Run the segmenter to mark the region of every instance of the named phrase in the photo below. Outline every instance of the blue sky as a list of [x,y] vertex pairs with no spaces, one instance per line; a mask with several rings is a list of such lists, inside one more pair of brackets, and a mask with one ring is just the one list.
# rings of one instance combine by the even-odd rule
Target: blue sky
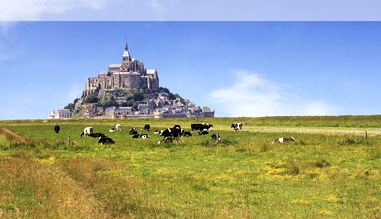
[[81,94],[86,78],[96,76],[99,72],[107,69],[108,64],[120,62],[126,35],[132,56],[145,63],[146,68],[158,68],[161,85],[201,105],[206,105],[216,110],[216,116],[324,115],[361,114],[379,114],[381,102],[376,98],[379,93],[380,61],[381,2],[377,0],[309,0],[223,0],[194,1],[178,0],[1,0],[0,5],[0,69],[2,80],[0,119],[24,119],[45,118],[48,111],[61,108]]
[[381,4],[380,0],[265,0],[192,0],[193,1],[185,0],[1,0],[0,5],[0,20],[9,21],[43,20],[78,21],[80,20],[93,21],[105,20],[110,21],[120,20],[137,21],[210,21],[283,21],[303,21],[307,20],[322,21],[364,20],[369,21],[380,20],[381,16],[380,10]]
[[266,22],[251,21],[221,22],[145,22],[43,22],[6,22],[1,25],[0,34],[0,68],[2,85],[0,119],[34,119],[47,118],[47,113],[53,109],[61,108],[81,95],[86,78],[96,76],[111,63],[120,63],[126,36],[131,55],[144,63],[146,68],[156,68],[159,74],[160,84],[202,106],[206,105],[216,110],[216,116],[248,116],[380,114],[381,104],[378,97],[381,92],[379,84],[381,77],[381,22]]

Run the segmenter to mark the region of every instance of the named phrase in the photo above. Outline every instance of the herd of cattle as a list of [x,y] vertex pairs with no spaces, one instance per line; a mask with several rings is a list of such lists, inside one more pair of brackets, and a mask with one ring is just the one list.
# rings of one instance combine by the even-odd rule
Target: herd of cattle
[[[169,128],[162,130],[155,130],[153,133],[159,135],[164,138],[158,142],[158,144],[165,143],[171,143],[175,140],[178,141],[182,137],[188,137],[192,136],[192,131],[197,131],[197,135],[207,135],[213,127],[213,124],[199,123],[197,124],[191,124],[191,131],[186,131],[179,125],[175,125],[171,128]],[[95,133],[92,127],[86,127],[80,135],[80,137],[87,136],[95,138],[98,138],[98,143],[102,145],[105,144],[114,144],[115,142],[114,140],[102,133]],[[137,128],[132,128],[128,133],[134,138],[141,138],[143,139],[150,138],[150,135],[143,133],[138,133]],[[292,137],[290,138],[280,138],[276,139],[271,143],[273,144],[277,142],[282,143],[286,141],[297,141]],[[230,127],[236,131],[242,131],[242,123],[233,123]],[[217,143],[221,141],[219,133],[215,134],[215,133],[211,135],[211,140]],[[116,124],[115,128],[109,129],[109,132],[121,132],[122,128],[121,124]],[[145,124],[141,131],[149,132],[151,128],[150,124]],[[60,129],[60,125],[56,125],[54,128],[55,133],[59,133]]]

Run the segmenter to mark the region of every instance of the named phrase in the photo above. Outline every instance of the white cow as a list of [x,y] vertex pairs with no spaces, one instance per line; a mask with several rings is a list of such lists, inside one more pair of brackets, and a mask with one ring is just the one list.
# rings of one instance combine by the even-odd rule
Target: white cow
[[83,129],[85,130],[81,133],[81,137],[85,136],[83,135],[87,136],[93,133],[93,127],[87,127]]
[[122,131],[122,127],[121,124],[116,124],[116,129],[115,127],[116,131]]
[[272,143],[273,144],[278,142],[279,143],[283,143],[288,141],[292,141],[296,142],[295,138],[294,137],[286,138],[283,137],[275,139]]

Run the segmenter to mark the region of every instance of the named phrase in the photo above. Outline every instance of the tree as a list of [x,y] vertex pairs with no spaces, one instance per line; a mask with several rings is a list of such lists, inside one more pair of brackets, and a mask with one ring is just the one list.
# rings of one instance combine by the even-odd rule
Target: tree
[[139,93],[135,93],[132,98],[134,101],[142,101],[144,99],[144,95],[142,93],[138,92]]
[[105,98],[101,105],[104,107],[108,107],[119,106],[117,102],[114,98],[113,96],[108,96],[110,97]]
[[68,105],[63,108],[66,109],[70,109],[68,110],[73,111],[75,109],[75,105],[73,103],[69,103]]
[[161,92],[170,93],[169,89],[168,88],[160,87],[159,90]]
[[89,94],[84,101],[84,103],[97,103],[99,101],[95,94]]

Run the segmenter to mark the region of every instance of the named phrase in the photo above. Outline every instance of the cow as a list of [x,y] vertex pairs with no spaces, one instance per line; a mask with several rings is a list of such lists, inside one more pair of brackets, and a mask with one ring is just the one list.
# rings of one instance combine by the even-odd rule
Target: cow
[[183,129],[175,128],[168,128],[166,129],[161,131],[160,135],[164,137],[172,137],[177,138],[177,139],[181,137],[182,133],[184,133],[184,130]]
[[118,132],[122,131],[122,127],[121,124],[116,124],[116,128],[115,126],[116,131],[120,131]]
[[181,126],[176,124],[176,125],[173,126],[173,129],[181,129]]
[[207,129],[203,129],[202,131],[197,132],[197,135],[205,135],[209,134],[209,133]]
[[58,134],[60,130],[60,126],[58,125],[57,124],[54,128],[55,133]]
[[101,145],[105,144],[105,145],[109,144],[113,144],[115,143],[114,140],[110,139],[112,138],[106,137],[99,137],[98,143],[102,144]]
[[150,130],[150,124],[145,124],[142,130],[149,132]]
[[290,141],[296,142],[295,138],[294,137],[286,138],[283,137],[275,139],[272,143],[273,144],[279,142],[277,143],[282,143]]
[[132,128],[129,132],[130,135],[134,135],[139,133],[138,132],[137,133],[136,128]]
[[81,132],[81,137],[91,135],[89,134],[93,133],[93,127],[86,127],[82,133]]
[[197,130],[201,131],[205,129],[208,131],[214,126],[211,124],[199,123],[201,124],[191,124],[191,127],[192,131]]
[[234,122],[236,123],[231,124],[231,128],[233,128],[237,133],[237,131],[241,131],[242,129],[242,123],[238,123]]
[[141,138],[144,139],[149,138],[151,137],[147,134],[143,134],[139,133],[141,134],[136,134],[132,135],[132,138]]
[[154,134],[156,134],[160,135],[161,131],[157,130],[156,131],[155,129]]
[[117,130],[115,128],[111,128],[110,127],[109,132],[115,132]]
[[103,137],[107,137],[105,134],[101,133],[92,133],[88,135],[91,137],[96,138]]
[[158,142],[158,144],[165,143],[170,144],[168,143],[173,143],[173,139],[175,138],[168,136],[170,137],[166,137]]
[[221,139],[219,133],[215,134],[213,134],[211,135],[212,141],[217,142],[217,143],[221,141]]

